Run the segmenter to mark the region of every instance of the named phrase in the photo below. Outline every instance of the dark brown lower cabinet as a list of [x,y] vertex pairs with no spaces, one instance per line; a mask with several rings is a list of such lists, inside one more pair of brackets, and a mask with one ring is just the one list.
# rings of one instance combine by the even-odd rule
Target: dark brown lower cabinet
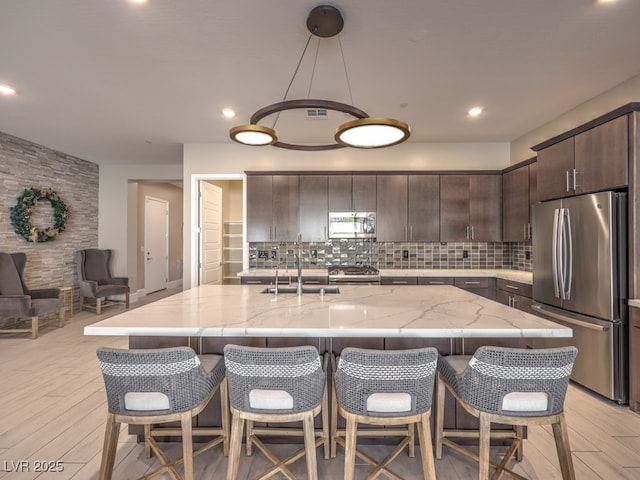
[[640,413],[640,308],[630,308],[630,336],[630,358],[629,381],[629,398],[630,408],[635,411]]

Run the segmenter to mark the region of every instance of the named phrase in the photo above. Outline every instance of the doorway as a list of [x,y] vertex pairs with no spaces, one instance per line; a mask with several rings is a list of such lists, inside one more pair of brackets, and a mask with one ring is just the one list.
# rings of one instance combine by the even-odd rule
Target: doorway
[[145,224],[144,241],[145,259],[144,263],[145,269],[145,293],[147,294],[161,290],[166,289],[168,277],[168,237],[169,215],[169,202],[161,199],[148,196],[145,196]]
[[222,188],[207,182],[200,182],[199,224],[200,238],[199,267],[200,265],[199,282],[200,285],[207,284],[222,284]]
[[198,179],[195,185],[195,193],[197,197],[197,208],[196,249],[197,257],[192,269],[198,285],[207,284],[240,284],[240,279],[237,275],[243,268],[243,261],[245,253],[243,218],[244,214],[243,199],[243,179],[235,177],[227,178]]

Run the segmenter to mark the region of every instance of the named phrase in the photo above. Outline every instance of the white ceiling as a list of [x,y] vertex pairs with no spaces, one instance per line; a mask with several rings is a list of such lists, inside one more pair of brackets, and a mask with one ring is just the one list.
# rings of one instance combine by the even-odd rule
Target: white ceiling
[[[321,1],[303,0],[149,0],[145,5],[123,0],[2,0],[0,7],[0,81],[17,89],[15,97],[0,97],[0,131],[100,164],[179,164],[182,160],[182,143],[229,143],[228,129],[235,124],[247,123],[254,110],[281,100],[309,35],[306,25],[307,13]],[[342,44],[354,104],[372,116],[390,116],[410,123],[413,142],[508,142],[639,73],[640,29],[640,1],[632,0],[599,5],[593,0],[346,0],[330,3],[341,9],[346,25],[339,37],[322,40],[310,97],[351,103],[340,50]],[[312,141],[326,142],[332,138],[331,121],[302,119],[292,112],[282,115],[276,126],[281,140],[293,143]],[[306,98],[318,37],[314,37],[287,99]],[[482,118],[471,120],[465,111],[476,104],[487,109]],[[237,110],[237,117],[231,121],[221,115],[223,106]]]

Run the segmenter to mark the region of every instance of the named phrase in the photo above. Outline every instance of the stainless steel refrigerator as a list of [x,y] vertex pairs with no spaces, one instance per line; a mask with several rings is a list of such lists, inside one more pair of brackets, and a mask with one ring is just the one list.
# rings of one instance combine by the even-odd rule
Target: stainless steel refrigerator
[[534,308],[539,314],[573,329],[573,338],[563,340],[536,340],[531,343],[535,347],[545,347],[568,343],[579,348],[571,379],[606,397],[621,403],[628,402],[628,319],[626,305],[627,292],[626,275],[626,193],[601,192],[539,203],[533,206],[533,292]]

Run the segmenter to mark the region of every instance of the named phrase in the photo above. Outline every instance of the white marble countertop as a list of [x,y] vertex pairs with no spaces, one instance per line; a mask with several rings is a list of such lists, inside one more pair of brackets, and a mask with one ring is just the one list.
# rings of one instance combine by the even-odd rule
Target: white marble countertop
[[296,337],[426,337],[437,338],[460,337],[572,337],[571,329],[451,286],[340,286],[340,294],[305,294],[299,297],[294,294],[271,295],[259,293],[266,287],[253,285],[205,285],[191,289],[85,327],[84,335],[153,336],[273,336]]
[[632,307],[639,308],[640,308],[640,299],[629,299],[628,301],[628,305]]
[[[463,277],[493,277],[525,283],[532,284],[532,272],[507,269],[380,269],[380,276],[415,276],[419,277],[432,276]],[[244,276],[249,277],[254,276],[275,276],[275,270],[271,269],[248,269],[237,274],[241,277]],[[327,269],[303,269],[302,272],[303,277],[316,276],[327,276]],[[298,274],[295,269],[279,269],[279,276],[294,276]]]

